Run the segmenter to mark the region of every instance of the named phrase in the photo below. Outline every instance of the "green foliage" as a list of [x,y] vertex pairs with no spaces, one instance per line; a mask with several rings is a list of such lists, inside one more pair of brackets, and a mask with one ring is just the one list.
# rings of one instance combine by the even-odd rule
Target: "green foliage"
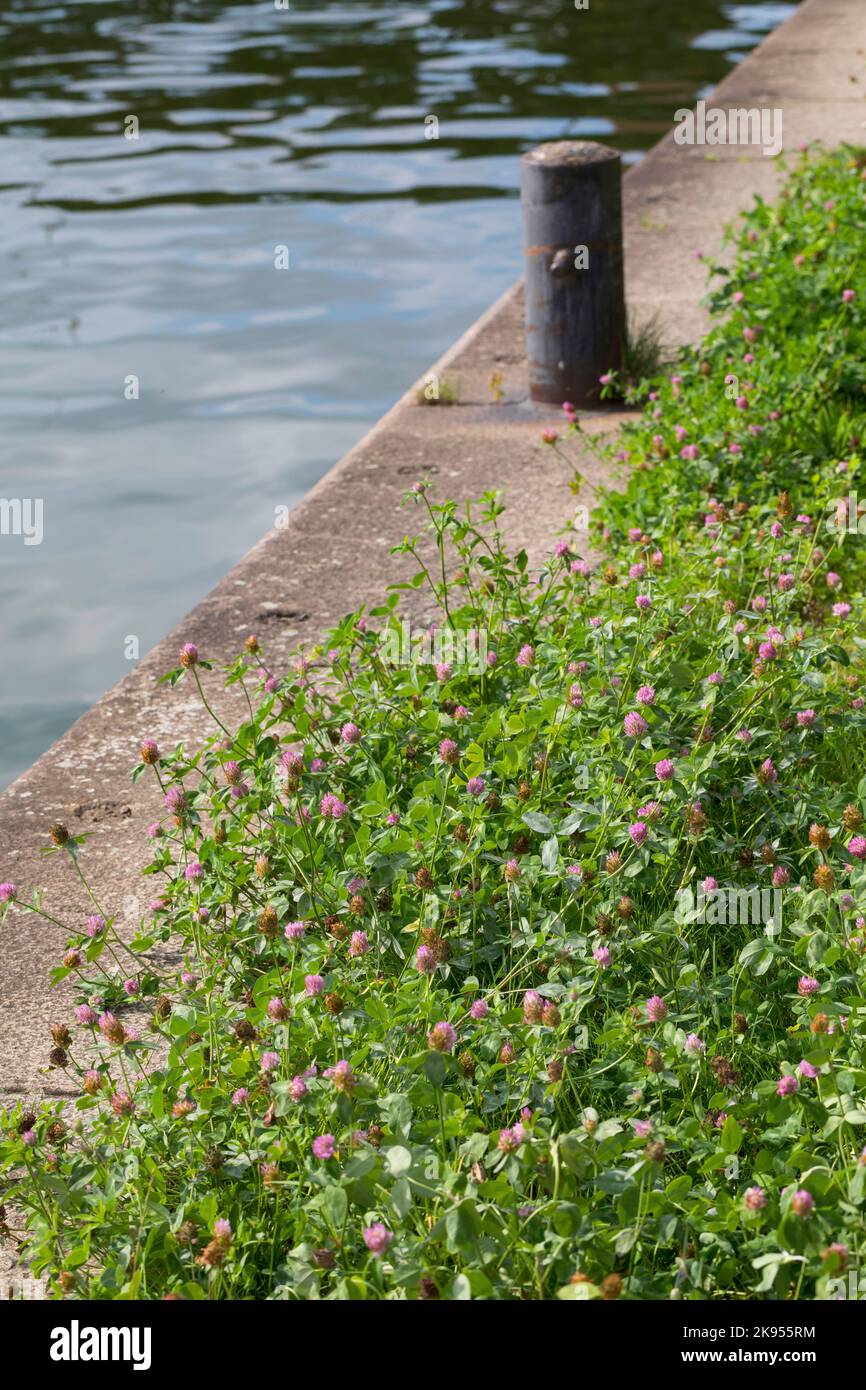
[[[196,752],[144,750],[135,775],[158,778],[168,803],[147,871],[155,902],[134,943],[124,944],[110,920],[71,924],[60,977],[76,976],[80,1019],[56,1030],[51,1060],[82,1087],[78,1102],[4,1114],[0,1152],[7,1207],[24,1212],[27,1260],[69,1298],[502,1299],[830,1297],[845,1262],[858,1263],[864,1246],[864,866],[864,547],[858,531],[833,525],[837,501],[858,489],[866,375],[866,320],[860,299],[843,293],[864,279],[864,186],[860,156],[848,151],[801,160],[775,206],[759,203],[743,222],[733,269],[717,271],[713,333],[652,388],[642,417],[627,426],[613,451],[628,468],[624,491],[607,493],[594,518],[601,563],[564,541],[538,574],[502,546],[498,497],[470,509],[414,491],[434,549],[406,540],[419,572],[370,615],[352,614],[284,679],[253,644],[225,676],[249,694],[249,719]],[[439,657],[400,626],[398,594],[426,586],[442,609]],[[169,679],[208,694],[209,674],[189,650]],[[53,836],[72,873],[86,873],[87,849]],[[49,916],[6,888],[7,904]]]

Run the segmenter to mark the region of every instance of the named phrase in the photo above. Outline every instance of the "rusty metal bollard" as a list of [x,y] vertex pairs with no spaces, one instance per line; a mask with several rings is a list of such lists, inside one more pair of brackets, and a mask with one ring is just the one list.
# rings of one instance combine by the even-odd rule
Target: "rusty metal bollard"
[[620,157],[616,151],[595,142],[566,140],[541,144],[521,157],[521,181],[526,269],[526,321],[531,399],[558,404],[567,400],[579,407],[594,404],[600,393],[599,377],[610,369],[622,368],[626,322],[624,291]]

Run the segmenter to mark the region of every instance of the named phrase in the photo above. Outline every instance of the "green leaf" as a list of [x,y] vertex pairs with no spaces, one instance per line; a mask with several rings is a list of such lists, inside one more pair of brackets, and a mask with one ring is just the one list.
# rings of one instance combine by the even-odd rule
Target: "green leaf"
[[396,1177],[404,1173],[411,1167],[413,1159],[411,1151],[407,1148],[400,1145],[395,1145],[383,1151],[387,1168],[392,1175]]
[[744,1133],[736,1118],[732,1115],[728,1115],[723,1126],[721,1137],[721,1146],[724,1153],[730,1155],[736,1154],[740,1148],[744,1138]]
[[437,1088],[441,1087],[445,1079],[446,1073],[446,1065],[442,1054],[432,1049],[426,1056],[423,1062],[423,1071],[433,1086]]
[[325,1188],[320,1199],[323,1213],[331,1226],[335,1231],[339,1232],[346,1218],[348,1207],[348,1198],[345,1189],[340,1186],[333,1185]]
[[445,1228],[449,1249],[454,1253],[463,1246],[474,1251],[474,1245],[481,1231],[481,1223],[475,1203],[470,1200],[464,1200],[447,1212],[445,1219]]
[[637,1226],[625,1228],[617,1234],[615,1241],[615,1249],[617,1254],[621,1256],[627,1254],[633,1247],[637,1240],[639,1232]]
[[691,1188],[692,1180],[688,1174],[683,1174],[671,1180],[666,1186],[665,1193],[668,1200],[675,1203],[683,1200],[688,1194]]
[[407,1179],[401,1177],[395,1182],[391,1191],[391,1202],[397,1216],[402,1220],[408,1216],[413,1204],[413,1197],[410,1183]]
[[550,873],[555,869],[559,859],[559,842],[555,835],[546,840],[542,848],[541,857],[543,867]]
[[617,1134],[622,1132],[623,1128],[622,1123],[612,1118],[601,1122],[593,1132],[593,1136],[596,1142],[600,1143],[609,1138],[613,1137]]
[[632,1180],[623,1170],[610,1170],[595,1176],[595,1186],[609,1194],[617,1196],[627,1191],[633,1185]]
[[674,661],[667,672],[667,681],[673,688],[678,689],[692,687],[696,683],[693,671],[686,663]]

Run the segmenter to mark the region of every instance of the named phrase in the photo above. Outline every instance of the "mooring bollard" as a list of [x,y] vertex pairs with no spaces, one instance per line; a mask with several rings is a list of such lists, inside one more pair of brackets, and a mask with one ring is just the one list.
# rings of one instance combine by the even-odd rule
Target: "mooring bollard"
[[617,152],[596,142],[564,140],[542,144],[521,157],[521,188],[526,266],[526,321],[531,399],[559,404],[567,400],[580,407],[597,402],[601,390],[599,376],[622,365],[625,340],[625,319],[620,158]]

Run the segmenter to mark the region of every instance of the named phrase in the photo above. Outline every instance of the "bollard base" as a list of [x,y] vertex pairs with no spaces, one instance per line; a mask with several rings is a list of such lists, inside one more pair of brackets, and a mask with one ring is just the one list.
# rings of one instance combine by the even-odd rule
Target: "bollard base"
[[529,396],[532,402],[554,405],[561,407],[564,402],[569,402],[578,409],[594,408],[602,404],[601,397],[601,385],[596,378],[576,385],[573,378],[567,380],[563,378],[561,382],[548,380],[536,382],[530,381]]

